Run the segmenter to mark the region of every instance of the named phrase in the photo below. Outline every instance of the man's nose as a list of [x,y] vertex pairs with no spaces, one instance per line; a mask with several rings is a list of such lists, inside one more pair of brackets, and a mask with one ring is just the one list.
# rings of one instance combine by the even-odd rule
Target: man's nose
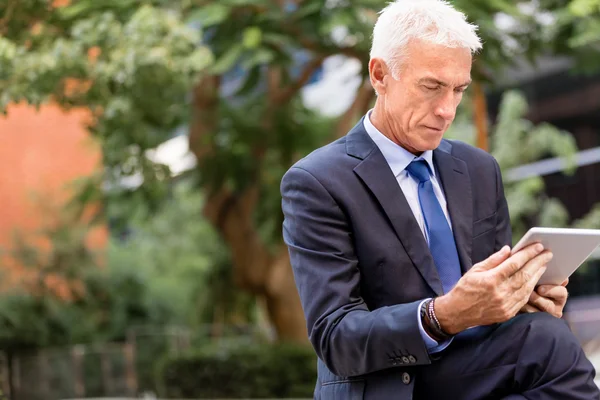
[[452,122],[455,117],[457,106],[453,93],[451,93],[444,96],[436,105],[435,112],[436,116],[440,117],[447,121]]

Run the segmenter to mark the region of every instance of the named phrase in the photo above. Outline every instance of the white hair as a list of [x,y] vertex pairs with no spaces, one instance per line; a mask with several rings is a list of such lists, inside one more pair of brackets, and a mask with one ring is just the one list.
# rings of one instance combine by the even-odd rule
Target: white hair
[[372,46],[370,55],[371,59],[380,57],[387,65],[396,80],[400,65],[407,54],[407,44],[414,39],[421,40],[451,48],[464,48],[469,49],[473,55],[482,48],[481,40],[476,33],[478,26],[468,23],[465,15],[451,6],[446,0],[395,0],[382,10],[374,28]]

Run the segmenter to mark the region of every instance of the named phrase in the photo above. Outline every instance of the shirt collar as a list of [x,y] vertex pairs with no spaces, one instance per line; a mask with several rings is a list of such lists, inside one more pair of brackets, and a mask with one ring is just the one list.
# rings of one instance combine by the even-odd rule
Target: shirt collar
[[416,156],[392,141],[377,129],[370,120],[370,117],[372,110],[370,110],[365,117],[363,123],[365,130],[378,147],[389,165],[395,177],[402,173],[406,168],[414,159],[421,158],[425,160],[429,166],[430,171],[432,176],[435,177],[435,170],[433,162],[433,151],[429,150],[424,152],[420,157]]

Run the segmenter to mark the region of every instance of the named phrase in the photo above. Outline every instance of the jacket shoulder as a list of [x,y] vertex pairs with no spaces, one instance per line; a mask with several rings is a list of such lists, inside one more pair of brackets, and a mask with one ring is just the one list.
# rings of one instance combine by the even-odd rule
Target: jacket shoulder
[[350,166],[350,164],[356,164],[356,160],[354,158],[347,156],[346,145],[346,136],[339,139],[315,150],[295,163],[290,169],[299,168],[304,170],[310,173],[316,177],[326,175],[333,171]]
[[483,165],[487,166],[488,165],[493,166],[497,163],[494,157],[489,153],[481,149],[460,141],[454,140],[445,140],[449,145],[450,143],[452,149],[451,151],[452,155],[466,162],[470,168],[476,168]]

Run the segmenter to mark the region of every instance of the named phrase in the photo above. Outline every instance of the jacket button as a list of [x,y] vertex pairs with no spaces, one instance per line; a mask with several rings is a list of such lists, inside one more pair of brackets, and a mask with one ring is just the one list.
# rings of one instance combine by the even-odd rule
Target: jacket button
[[403,356],[402,359],[403,363],[408,364],[409,362],[409,358],[405,356]]
[[409,374],[405,372],[402,375],[402,382],[407,385],[410,383],[411,379]]
[[417,361],[415,357],[411,355],[411,356],[408,357],[409,361],[412,363],[416,363],[416,361]]

